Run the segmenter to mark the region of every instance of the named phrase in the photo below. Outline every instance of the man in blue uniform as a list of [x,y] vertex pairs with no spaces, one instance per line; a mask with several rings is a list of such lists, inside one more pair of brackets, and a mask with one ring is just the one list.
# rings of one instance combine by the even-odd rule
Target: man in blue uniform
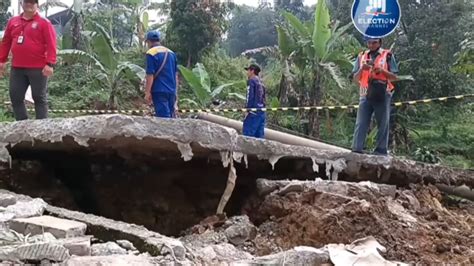
[[[266,95],[265,88],[259,77],[259,74],[261,70],[259,66],[255,64],[252,64],[244,69],[247,70],[248,81],[247,82],[248,86],[247,93],[247,103],[246,108],[265,108]],[[249,111],[246,116],[243,125],[243,135],[258,138],[264,138],[264,131],[266,116],[264,111]]]
[[149,104],[153,103],[155,111],[157,117],[170,118],[175,117],[175,113],[177,110],[177,75],[178,71],[177,66],[177,59],[174,52],[160,44],[160,37],[161,35],[159,31],[149,31],[146,36],[146,42],[149,49],[146,54],[146,68],[145,99],[148,105]]

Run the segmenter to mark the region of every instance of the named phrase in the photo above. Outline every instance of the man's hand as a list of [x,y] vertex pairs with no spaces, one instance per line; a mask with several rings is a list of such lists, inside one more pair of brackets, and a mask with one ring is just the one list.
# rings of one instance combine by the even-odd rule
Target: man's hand
[[372,66],[368,64],[363,64],[362,67],[363,70],[368,70],[372,68]]
[[147,105],[151,105],[152,103],[152,97],[150,92],[145,92],[145,100]]
[[383,69],[379,67],[374,67],[373,72],[378,75],[379,74],[383,73],[384,74],[385,73]]
[[3,78],[5,76],[6,64],[7,63],[0,63],[0,78]]
[[51,67],[47,65],[43,68],[42,73],[45,77],[49,77],[53,75],[54,69]]

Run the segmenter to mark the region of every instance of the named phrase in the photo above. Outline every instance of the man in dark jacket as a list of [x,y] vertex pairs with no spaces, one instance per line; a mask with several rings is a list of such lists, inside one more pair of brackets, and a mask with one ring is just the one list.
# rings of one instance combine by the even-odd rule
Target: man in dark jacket
[[[248,81],[247,82],[248,86],[247,93],[247,103],[246,108],[265,108],[266,104],[265,88],[259,77],[259,74],[261,70],[259,66],[255,64],[252,64],[244,69],[247,70]],[[243,125],[243,135],[258,138],[264,138],[264,131],[266,116],[264,111],[259,110],[257,111],[252,111],[248,112],[245,118]]]

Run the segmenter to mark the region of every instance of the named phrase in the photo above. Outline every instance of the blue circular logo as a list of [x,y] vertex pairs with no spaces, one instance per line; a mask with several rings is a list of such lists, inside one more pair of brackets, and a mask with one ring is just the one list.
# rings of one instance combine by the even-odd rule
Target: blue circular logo
[[376,38],[382,38],[392,33],[396,28],[400,22],[401,12],[400,6],[397,0],[355,0],[352,7],[351,14],[353,23],[358,31],[362,33],[364,36]]

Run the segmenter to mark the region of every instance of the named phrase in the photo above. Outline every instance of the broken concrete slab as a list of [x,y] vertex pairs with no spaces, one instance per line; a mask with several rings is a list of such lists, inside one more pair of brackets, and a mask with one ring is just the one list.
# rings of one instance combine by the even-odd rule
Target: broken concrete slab
[[47,205],[47,212],[56,216],[82,222],[87,224],[89,233],[103,240],[108,240],[112,241],[116,239],[126,239],[133,243],[138,249],[144,252],[149,252],[152,256],[157,256],[169,254],[173,254],[178,258],[184,258],[185,254],[185,249],[182,243],[178,240],[168,237],[159,234],[148,230],[142,226],[134,225],[97,216],[64,209]]
[[[252,139],[241,136],[234,130],[201,120],[187,119],[177,119],[169,120],[146,117],[134,117],[122,115],[102,115],[71,118],[25,121],[0,124],[0,147],[1,161],[8,162],[11,156],[15,159],[16,154],[21,151],[32,150],[38,151],[65,150],[70,152],[85,151],[99,152],[107,147],[118,152],[121,156],[132,157],[137,154],[149,154],[152,149],[172,158],[212,158],[220,161],[222,152],[238,153],[250,160],[254,164],[276,164],[280,160],[297,163],[310,161],[311,169],[318,170],[319,165],[326,166],[326,173],[319,173],[326,176],[353,181],[370,180],[376,182],[384,182],[403,186],[412,183],[429,182],[450,185],[466,185],[474,188],[473,172],[449,168],[436,165],[430,165],[392,157],[355,154],[345,152],[325,151],[306,147],[287,145],[273,141]],[[254,158],[265,159],[269,162],[260,162]]]
[[62,219],[46,215],[36,217],[15,219],[10,222],[10,229],[11,229],[26,235],[27,234],[36,235],[48,232],[52,234],[57,238],[66,238],[84,236],[87,228],[87,225],[84,223],[70,220]]
[[47,260],[56,262],[60,262],[64,261],[70,257],[67,249],[60,245],[52,243],[34,243],[32,244],[27,244],[16,246],[8,246],[0,248],[0,261],[34,261],[38,262],[43,260]]
[[[126,239],[133,243],[136,248],[143,252],[147,252],[153,256],[162,256],[172,254],[179,259],[184,258],[186,251],[184,245],[179,240],[161,235],[161,234],[147,230],[145,227],[105,218],[94,215],[69,210],[62,208],[46,205],[46,212],[50,215],[60,218],[81,222],[87,224],[88,233],[104,241],[113,241],[117,239]],[[28,196],[19,194],[4,190],[0,190],[0,194],[2,193],[12,195],[18,200],[27,200],[32,199]]]

